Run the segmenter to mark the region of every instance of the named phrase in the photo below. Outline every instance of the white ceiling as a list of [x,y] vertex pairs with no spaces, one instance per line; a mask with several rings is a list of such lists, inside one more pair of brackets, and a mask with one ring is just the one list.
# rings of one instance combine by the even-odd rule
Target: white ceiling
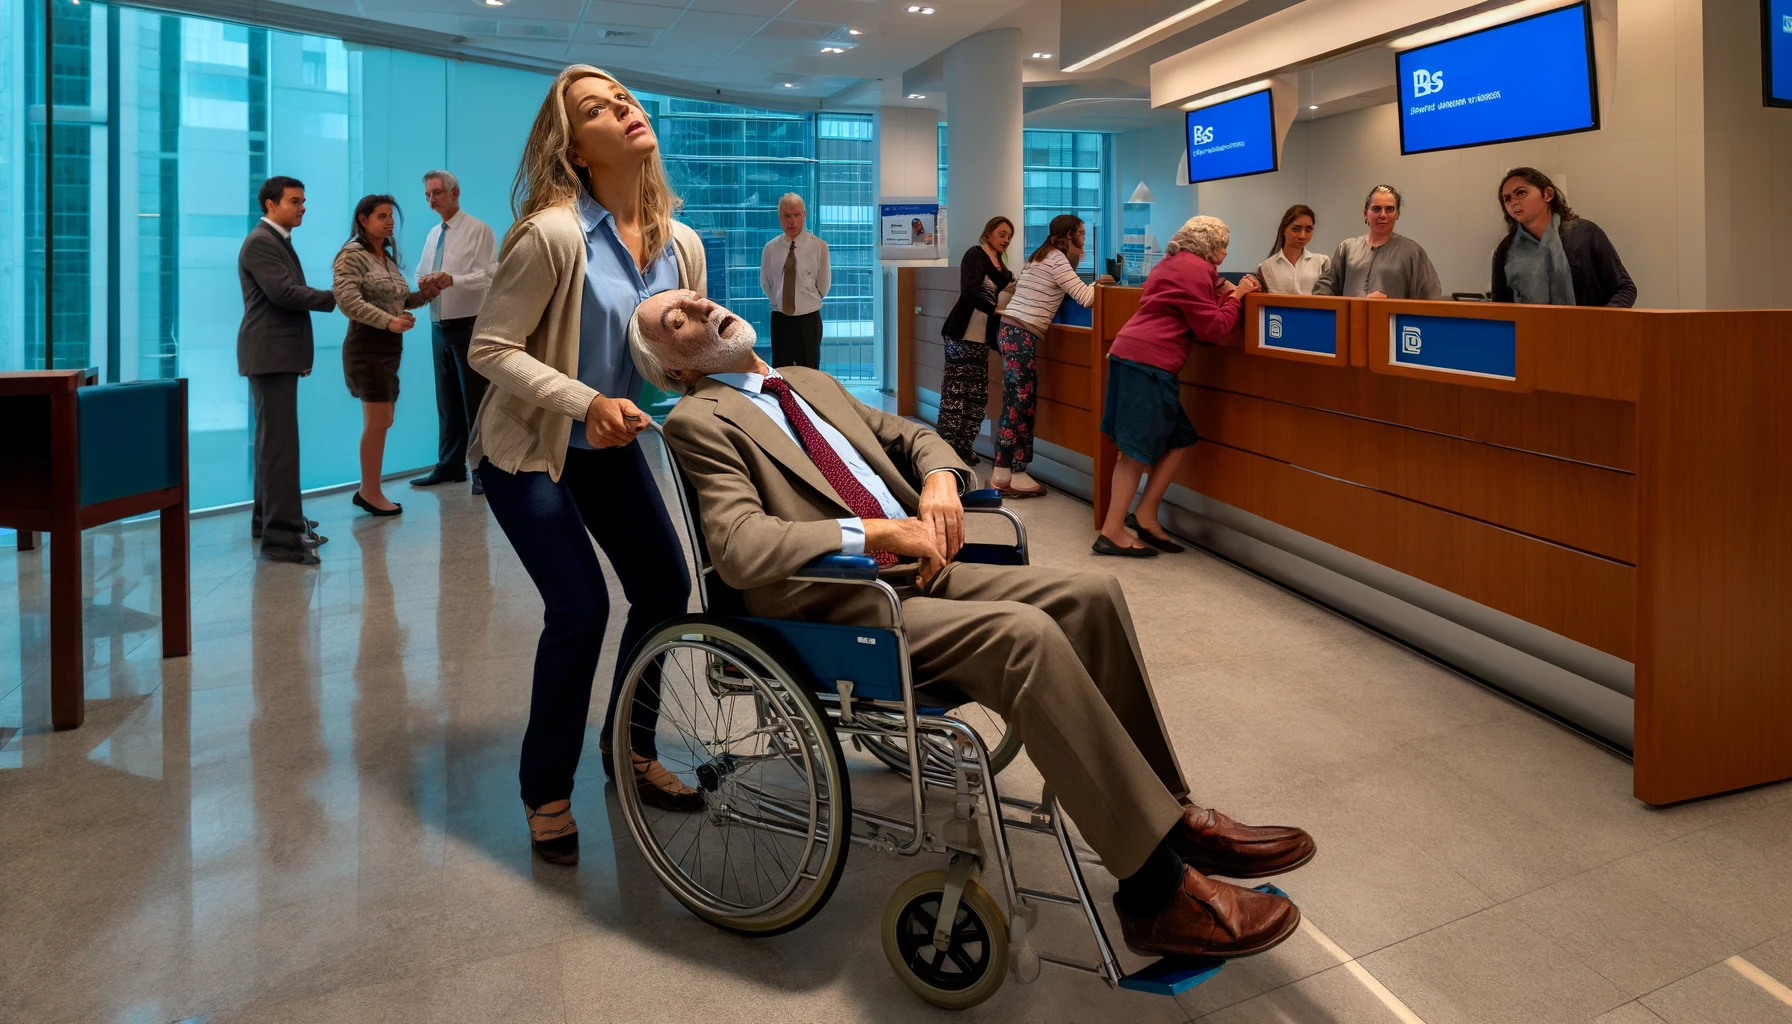
[[[460,38],[469,52],[508,55],[528,62],[591,63],[621,75],[634,71],[646,82],[679,83],[696,92],[716,91],[732,99],[757,98],[784,104],[839,106],[844,93],[862,93],[865,80],[900,80],[903,71],[1019,9],[1026,0],[930,0],[934,15],[906,13],[911,0],[509,0],[496,8],[480,0],[308,0],[309,9]],[[823,46],[839,46],[845,53],[822,54]]]

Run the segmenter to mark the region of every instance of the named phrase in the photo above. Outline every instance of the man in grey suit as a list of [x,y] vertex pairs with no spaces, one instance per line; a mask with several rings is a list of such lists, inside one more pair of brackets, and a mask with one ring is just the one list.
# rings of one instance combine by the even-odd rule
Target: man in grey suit
[[296,392],[298,377],[310,374],[313,362],[311,311],[328,312],[336,308],[332,291],[308,287],[289,235],[304,221],[305,197],[302,181],[277,175],[264,182],[257,197],[265,214],[243,243],[237,264],[245,304],[237,345],[239,373],[248,378],[256,416],[253,531],[261,538],[264,559],[306,565],[320,564],[314,548],[325,540],[311,532],[315,524],[303,515],[300,492],[299,437]]

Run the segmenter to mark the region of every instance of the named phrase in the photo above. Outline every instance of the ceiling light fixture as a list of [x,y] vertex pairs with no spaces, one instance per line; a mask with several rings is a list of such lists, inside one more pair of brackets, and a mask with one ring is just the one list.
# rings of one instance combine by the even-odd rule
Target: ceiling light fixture
[[507,0],[484,0],[484,4],[489,7],[499,7],[504,6]]
[[1032,59],[1047,59],[1052,58],[1053,54],[1046,52],[1036,52],[1032,54]]
[[911,100],[918,100],[926,98],[925,94],[911,93],[906,96]]
[[797,84],[790,82],[786,82],[782,84],[784,88],[795,88]]
[[1313,104],[1308,107],[1309,110],[1315,110],[1319,109],[1319,105]]
[[860,36],[864,34],[861,30],[855,29],[848,29],[848,34],[854,36]]
[[1183,11],[1146,28],[1064,69],[1067,73],[1080,71],[1106,61],[1159,33],[1174,28],[1217,4],[1221,0],[1202,0]]
[[919,13],[917,14],[930,15],[935,13],[935,8],[916,5],[911,5],[907,7],[907,12],[912,14]]
[[845,49],[838,47],[828,46],[821,49],[821,53],[838,54],[843,53]]

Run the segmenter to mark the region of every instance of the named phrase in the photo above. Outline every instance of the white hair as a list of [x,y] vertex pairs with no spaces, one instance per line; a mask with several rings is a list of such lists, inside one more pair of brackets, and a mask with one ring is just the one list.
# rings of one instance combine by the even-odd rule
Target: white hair
[[802,207],[806,210],[806,202],[800,194],[793,192],[789,192],[780,197],[777,208],[781,211],[790,206],[795,206]]
[[439,179],[447,190],[451,192],[457,190],[459,186],[457,177],[448,171],[439,169],[426,172],[421,179],[426,183],[432,179]]
[[684,384],[672,380],[659,353],[645,336],[640,323],[640,308],[638,305],[635,312],[631,317],[627,329],[627,337],[632,357],[639,372],[650,385],[663,392],[682,394],[687,390]]
[[1198,215],[1187,220],[1175,233],[1165,247],[1166,256],[1182,251],[1188,251],[1210,260],[1215,253],[1229,247],[1229,229],[1223,221],[1213,216]]

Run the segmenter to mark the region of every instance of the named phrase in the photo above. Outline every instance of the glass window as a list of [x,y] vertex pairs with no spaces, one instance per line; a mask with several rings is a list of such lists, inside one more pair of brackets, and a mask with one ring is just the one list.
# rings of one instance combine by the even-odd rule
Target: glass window
[[[236,337],[242,308],[236,261],[244,236],[260,219],[254,193],[270,174],[294,175],[306,184],[308,217],[292,238],[310,285],[328,288],[355,201],[367,193],[392,193],[401,204],[399,251],[409,277],[434,219],[422,197],[421,174],[446,167],[461,179],[463,206],[502,236],[510,226],[509,189],[524,139],[551,78],[546,75],[371,46],[106,3],[56,3],[49,75],[56,116],[53,161],[54,298],[45,303],[43,2],[0,0],[0,79],[23,86],[0,94],[0,370],[98,366],[104,380],[188,377],[192,505],[206,507],[250,499],[253,421],[246,382],[236,372]],[[805,196],[812,230],[830,244],[833,283],[824,305],[823,368],[852,383],[882,383],[875,302],[874,123],[869,114],[761,110],[702,100],[643,94],[687,222],[706,236],[712,293],[755,323],[769,351],[769,307],[758,280],[761,248],[779,231],[775,204],[786,191]],[[314,313],[315,371],[299,383],[303,487],[314,488],[355,480],[361,414],[338,369],[346,319]],[[395,470],[434,463],[437,431],[431,341],[426,323],[406,337],[395,423],[387,439],[386,465]],[[419,113],[418,96],[445,96],[438,113]]]
[[[1023,240],[1023,259],[1048,238],[1050,221],[1059,214],[1070,213],[1083,217],[1086,227],[1087,244],[1079,272],[1094,274],[1111,217],[1109,144],[1106,133],[1028,130],[1023,134]],[[938,125],[938,185],[941,205],[947,205],[947,124]]]

